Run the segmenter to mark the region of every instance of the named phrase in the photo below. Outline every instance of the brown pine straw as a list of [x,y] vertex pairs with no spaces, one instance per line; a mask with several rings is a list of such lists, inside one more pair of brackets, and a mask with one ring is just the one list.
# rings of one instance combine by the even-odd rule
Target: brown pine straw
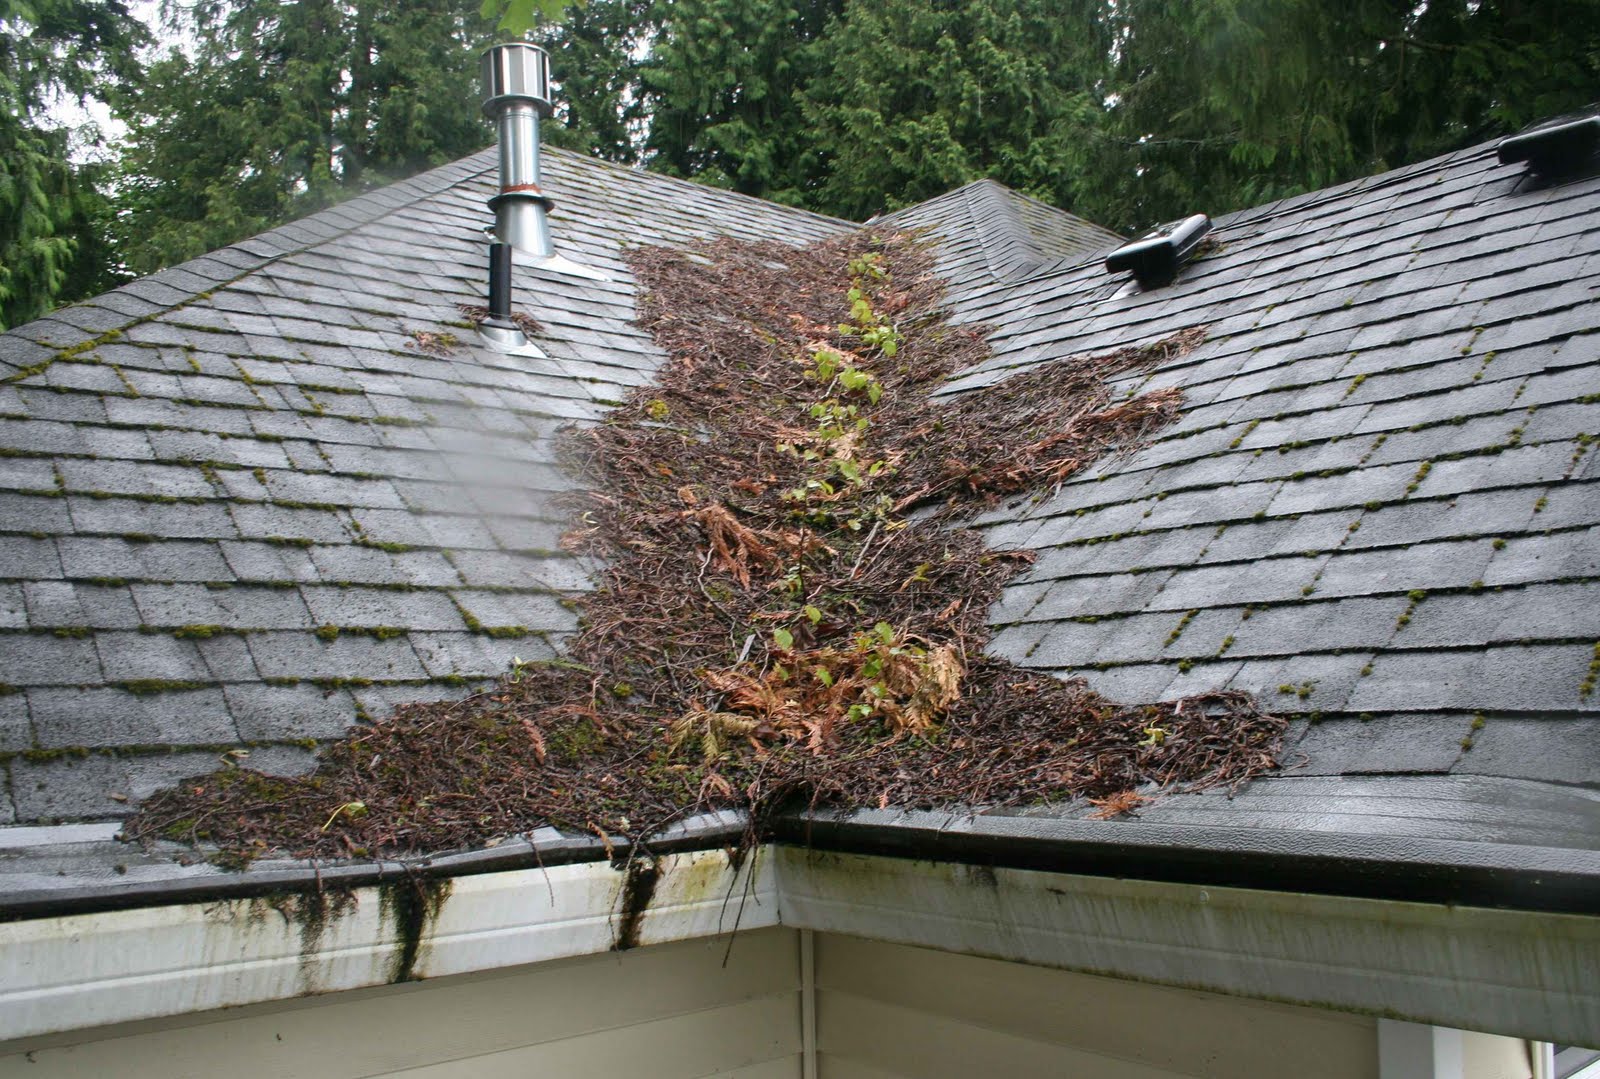
[[401,855],[482,846],[544,825],[642,840],[696,810],[747,808],[757,824],[784,807],[992,807],[1087,799],[1105,816],[1130,811],[1153,793],[1238,785],[1275,766],[1284,724],[1243,693],[1219,690],[1168,702],[1119,705],[1087,687],[986,655],[987,611],[1007,580],[1033,560],[1030,552],[992,550],[962,520],[1006,495],[1044,491],[1108,454],[1128,451],[1178,414],[1181,395],[1171,388],[1113,401],[1107,380],[1181,357],[1204,338],[1195,327],[1152,345],[1041,364],[980,391],[939,395],[949,377],[990,360],[983,327],[950,323],[928,246],[912,237],[863,233],[802,247],[719,239],[682,251],[641,247],[629,259],[640,284],[640,322],[668,355],[655,383],[635,392],[602,423],[566,432],[565,461],[585,482],[567,545],[604,563],[594,590],[581,598],[583,621],[562,662],[520,667],[465,700],[410,704],[328,746],[314,774],[280,779],[229,767],[156,794],[126,826],[129,837],[212,843],[239,859],[270,851],[313,856]]

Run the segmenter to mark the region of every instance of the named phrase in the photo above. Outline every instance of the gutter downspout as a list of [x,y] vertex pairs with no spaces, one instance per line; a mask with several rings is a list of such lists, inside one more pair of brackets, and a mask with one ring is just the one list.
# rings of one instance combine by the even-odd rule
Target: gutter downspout
[[799,934],[801,993],[801,1007],[802,1079],[817,1079],[818,1073],[817,1048],[817,1026],[815,956],[815,932],[809,929],[800,929]]

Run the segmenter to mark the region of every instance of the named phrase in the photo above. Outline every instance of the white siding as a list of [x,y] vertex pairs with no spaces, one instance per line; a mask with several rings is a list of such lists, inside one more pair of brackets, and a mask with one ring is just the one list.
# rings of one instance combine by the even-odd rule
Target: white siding
[[647,1076],[653,1079],[690,1079],[713,1075],[757,1079],[799,1079],[798,935],[793,930],[767,929],[740,935],[729,954],[726,936],[535,965],[489,975],[457,977],[209,1013],[199,1017],[121,1025],[0,1046],[0,1075],[45,1079],[114,1075],[122,1079],[287,1079],[404,1076],[408,1079]]
[[[55,1035],[0,1045],[0,1078],[59,1079],[112,1075],[125,1079],[378,1079],[552,1079],[556,1077],[682,1079],[801,1079],[802,987],[799,933],[774,927],[741,934],[729,954],[726,936],[538,964],[490,974],[454,977]],[[967,1079],[979,1076],[1044,1076],[1093,1079],[1377,1079],[1377,1021],[1364,1017],[1112,979],[819,932],[813,939],[819,1079]],[[1526,1079],[1522,1042],[1468,1034],[1464,1079]]]
[[819,1079],[871,1079],[1049,1075],[1118,1079],[1293,1077],[1297,1079],[1376,1079],[1376,1022],[1367,1018],[1098,977],[820,933],[815,944],[818,1005]]
[[1495,1035],[1472,1032],[1462,1032],[1463,1068],[1463,1079],[1533,1079],[1531,1048],[1527,1041]]

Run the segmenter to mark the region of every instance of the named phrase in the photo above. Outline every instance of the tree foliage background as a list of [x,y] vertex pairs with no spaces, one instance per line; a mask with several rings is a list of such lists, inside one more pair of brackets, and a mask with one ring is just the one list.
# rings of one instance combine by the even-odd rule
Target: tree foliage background
[[60,100],[80,100],[139,78],[134,52],[147,39],[143,29],[119,0],[0,0],[0,328],[45,314],[59,298],[94,294],[115,283],[115,261],[105,244],[105,229],[109,209],[102,195],[103,169],[71,161],[70,132],[46,123],[46,112]]
[[[477,53],[499,35],[525,33],[551,50],[561,100],[546,141],[590,154],[858,220],[988,176],[1124,232],[1199,210],[1214,214],[1416,161],[1588,104],[1600,82],[1600,4],[1592,0],[856,0],[597,0],[560,10],[560,0],[466,0],[166,0],[164,34],[186,44],[157,52],[120,0],[0,0],[0,323],[12,324],[108,286],[121,274],[150,272],[478,148],[491,138],[478,112]],[[128,130],[114,167],[75,164],[64,131],[47,123],[51,103],[80,95],[107,101]]]

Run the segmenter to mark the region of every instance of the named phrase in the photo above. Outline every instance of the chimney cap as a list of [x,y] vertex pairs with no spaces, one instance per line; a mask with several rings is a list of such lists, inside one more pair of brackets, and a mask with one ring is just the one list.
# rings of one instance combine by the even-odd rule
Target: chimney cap
[[550,90],[550,66],[548,54],[540,47],[526,43],[515,42],[494,45],[483,53],[481,63],[483,110],[486,115],[494,117],[506,103],[528,102],[534,105],[541,117],[548,118],[553,112]]

